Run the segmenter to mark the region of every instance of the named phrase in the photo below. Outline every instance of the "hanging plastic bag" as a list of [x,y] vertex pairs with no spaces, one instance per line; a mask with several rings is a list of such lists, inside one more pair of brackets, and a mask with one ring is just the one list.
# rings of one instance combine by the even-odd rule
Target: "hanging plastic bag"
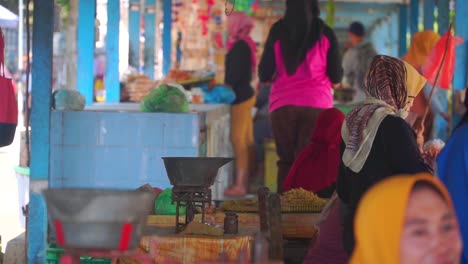
[[454,37],[450,28],[440,39],[432,50],[428,57],[427,61],[423,68],[423,76],[427,79],[430,84],[434,85],[438,70],[443,61],[444,54],[446,50],[446,57],[442,67],[437,86],[443,89],[449,89],[453,79],[455,62],[455,48],[463,42],[463,38],[455,36]]
[[6,67],[4,61],[4,48],[5,44],[4,40],[3,33],[0,28],[0,147],[9,146],[13,141],[14,137],[18,120],[18,108],[14,85],[12,79],[6,76]]
[[60,89],[53,92],[53,106],[55,110],[62,111],[82,111],[85,107],[85,98],[82,94],[74,90]]

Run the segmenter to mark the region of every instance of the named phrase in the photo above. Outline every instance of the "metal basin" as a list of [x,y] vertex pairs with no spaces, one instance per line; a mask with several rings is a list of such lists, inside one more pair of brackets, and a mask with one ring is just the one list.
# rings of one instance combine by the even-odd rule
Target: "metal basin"
[[99,249],[112,250],[117,249],[124,250],[137,248],[145,226],[147,217],[151,213],[154,202],[154,194],[147,192],[139,191],[104,190],[94,189],[49,189],[44,191],[44,195],[46,200],[50,225],[52,226],[59,245],[64,248],[69,249]]
[[180,187],[185,186],[200,187],[198,186],[208,187],[214,184],[215,179],[218,173],[219,168],[232,161],[232,158],[217,158],[195,157],[163,157],[164,162],[168,177],[172,185]]

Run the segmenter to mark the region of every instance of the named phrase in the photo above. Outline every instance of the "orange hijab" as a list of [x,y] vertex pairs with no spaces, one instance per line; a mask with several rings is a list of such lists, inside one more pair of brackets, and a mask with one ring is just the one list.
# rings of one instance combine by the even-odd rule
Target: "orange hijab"
[[390,177],[378,183],[374,186],[365,194],[360,203],[356,214],[355,223],[355,227],[356,245],[349,264],[392,264],[399,263],[400,242],[408,199],[415,184],[419,181],[425,181],[431,184],[441,192],[449,206],[453,208],[452,202],[448,192],[441,182],[435,176],[425,173],[414,175],[405,175]]
[[407,62],[420,71],[422,66],[425,64],[427,58],[432,50],[440,39],[440,35],[431,30],[427,30],[415,33],[409,49],[407,54],[402,58]]

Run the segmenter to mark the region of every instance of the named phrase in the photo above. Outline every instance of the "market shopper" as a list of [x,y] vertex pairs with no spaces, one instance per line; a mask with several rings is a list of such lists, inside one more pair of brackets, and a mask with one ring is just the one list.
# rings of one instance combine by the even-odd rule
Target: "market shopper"
[[325,198],[330,198],[336,189],[336,183],[341,157],[340,153],[341,133],[341,128],[346,116],[339,110],[335,108],[331,108],[323,111],[319,115],[313,132],[311,136],[311,142],[307,147],[302,150],[294,162],[284,182],[284,190],[289,191],[290,189],[301,188],[315,193],[319,196]]
[[235,173],[235,184],[225,190],[225,195],[232,196],[244,196],[247,192],[247,186],[248,178],[252,171],[254,155],[255,155],[253,131],[253,123],[252,110],[255,104],[255,93],[250,84],[252,80],[253,73],[256,67],[256,46],[249,34],[253,28],[253,21],[248,15],[242,12],[233,12],[228,17],[228,34],[229,38],[227,43],[228,51],[225,61],[225,83],[231,87],[235,93],[236,98],[231,107],[231,139],[233,146],[236,160]]
[[[431,30],[427,30],[415,33],[407,54],[402,58],[420,72],[422,72],[423,67],[426,63],[430,53],[436,45],[440,38],[440,35]],[[427,117],[425,118],[424,123],[423,139],[421,139],[421,142],[425,142],[433,138],[434,124],[435,117],[438,115],[442,116],[446,121],[450,120],[449,114],[445,112],[441,101],[445,99],[442,94],[441,95],[438,88],[436,91],[432,99]],[[432,90],[432,86],[428,83],[427,83],[420,94],[415,99],[410,112],[416,115],[416,120],[413,126],[416,130],[419,130],[425,110],[428,104],[428,99]]]
[[[467,111],[456,129],[444,148],[439,155],[437,160],[438,176],[446,186],[452,197],[457,215],[459,220],[462,237],[465,242],[461,264],[468,264],[468,111]],[[467,109],[468,109],[468,93],[466,93],[464,103]]]
[[348,31],[348,35],[351,46],[346,52],[343,58],[344,80],[343,78],[344,87],[349,86],[354,92],[353,103],[358,103],[363,102],[366,98],[364,83],[365,76],[372,60],[377,53],[373,45],[368,41],[366,41],[366,33],[364,25],[357,21],[350,24]]
[[343,203],[342,215],[344,226],[343,238],[346,251],[351,254],[354,245],[354,236],[353,231],[355,210],[361,197],[372,185],[385,178],[398,174],[409,173],[427,172],[431,170],[425,163],[417,145],[415,133],[405,120],[412,103],[413,98],[417,96],[426,81],[412,66],[401,60],[388,56],[378,55],[373,60],[365,80],[366,92],[369,96],[365,102],[355,108],[348,114],[342,129],[342,136],[343,142],[341,146],[342,159],[337,184],[337,192]]
[[420,174],[416,175],[409,175],[395,176],[384,180],[374,186],[365,194],[360,203],[356,215],[356,246],[350,259],[350,264],[393,264],[438,263],[456,264],[460,263],[462,244],[457,221],[450,196],[443,184],[430,174]]
[[286,0],[286,11],[284,17],[273,25],[268,36],[259,66],[259,78],[261,82],[272,82],[270,98],[270,109],[274,137],[279,158],[278,165],[278,192],[283,192],[283,183],[298,153],[310,143],[310,136],[314,128],[315,122],[321,110],[333,107],[332,87],[338,87],[343,75],[338,42],[334,32],[319,17],[320,12],[318,0]]

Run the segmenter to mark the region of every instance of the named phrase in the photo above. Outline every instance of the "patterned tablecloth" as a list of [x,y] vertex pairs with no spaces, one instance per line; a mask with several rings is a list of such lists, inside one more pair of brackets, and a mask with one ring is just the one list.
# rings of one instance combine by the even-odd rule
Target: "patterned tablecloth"
[[[147,232],[155,234],[143,237],[140,244],[140,250],[149,254],[152,256],[154,263],[163,263],[194,264],[203,261],[237,261],[240,256],[249,258],[251,245],[255,233],[246,229],[241,229],[238,235],[226,235],[218,237],[183,235],[174,234],[174,227],[160,227],[150,226]],[[121,258],[119,263],[130,264],[136,264],[140,262],[126,258]]]
[[[145,236],[140,243],[140,249],[154,256],[155,263],[176,263],[185,264],[200,263],[200,261],[213,261],[220,260],[220,256],[223,261],[236,261],[242,253],[250,257],[250,249],[255,234],[259,229],[259,218],[257,214],[240,213],[238,214],[240,234],[234,236],[230,235],[226,235],[221,237],[215,237],[180,235],[174,233],[175,220],[175,216],[148,216],[148,228],[147,232],[152,235]],[[289,238],[312,238],[316,237],[317,229],[314,224],[317,220],[319,214],[283,214],[283,234]],[[209,222],[222,226],[224,222],[224,213],[209,214],[205,219]],[[127,264],[136,264],[140,262],[125,259],[119,259],[120,263]],[[200,220],[197,214],[195,221]]]

